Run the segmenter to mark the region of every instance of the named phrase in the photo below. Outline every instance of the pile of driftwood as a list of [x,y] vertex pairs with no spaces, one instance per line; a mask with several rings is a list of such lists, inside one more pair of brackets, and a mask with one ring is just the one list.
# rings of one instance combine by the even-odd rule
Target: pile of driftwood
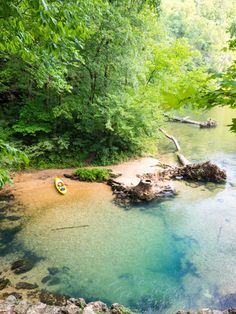
[[171,167],[171,166],[166,169],[161,173],[164,178],[173,178],[177,176],[186,179],[197,181],[210,182],[221,183],[225,182],[226,178],[226,174],[225,170],[220,169],[217,165],[212,163],[209,161],[201,163],[190,163],[186,157],[181,153],[180,154],[181,149],[179,144],[175,137],[168,134],[165,130],[161,129],[159,130],[168,138],[173,141],[176,147],[176,154],[181,165],[180,167]]
[[181,150],[180,146],[176,138],[168,134],[165,130],[161,129],[159,130],[176,145],[176,154],[181,165],[180,166],[162,165],[164,169],[156,173],[148,173],[142,176],[138,185],[134,187],[128,187],[121,183],[110,178],[107,183],[111,186],[114,194],[116,194],[116,200],[121,203],[125,204],[143,202],[147,202],[176,194],[174,188],[170,184],[169,179],[180,179],[198,181],[220,183],[224,183],[226,179],[226,172],[214,164],[209,161],[200,163],[190,163],[184,155],[180,152]]

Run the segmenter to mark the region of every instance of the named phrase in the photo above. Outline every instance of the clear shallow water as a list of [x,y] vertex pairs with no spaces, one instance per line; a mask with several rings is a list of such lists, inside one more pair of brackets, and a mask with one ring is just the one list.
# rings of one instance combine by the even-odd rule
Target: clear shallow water
[[[8,262],[20,255],[20,247],[43,258],[27,275],[27,280],[36,282],[42,287],[58,292],[78,297],[82,296],[87,300],[99,299],[109,303],[118,302],[142,312],[174,313],[179,309],[194,309],[211,306],[217,308],[219,297],[236,292],[236,240],[236,135],[229,133],[227,126],[236,112],[218,108],[211,115],[220,125],[214,130],[200,130],[190,125],[170,124],[166,129],[178,138],[184,153],[190,160],[197,161],[210,159],[227,170],[228,178],[226,185],[176,183],[179,194],[173,199],[132,208],[125,210],[115,206],[111,201],[111,195],[108,188],[100,185],[96,192],[92,191],[81,201],[49,208],[40,212],[26,223],[24,228],[18,233],[14,243],[14,252],[2,258],[2,263]],[[56,275],[60,280],[59,284],[48,286],[41,283],[41,279],[48,274],[47,267],[60,267],[60,272]],[[165,158],[174,161],[173,144],[164,139],[159,150],[166,153]],[[54,231],[55,228],[75,225],[88,225],[88,227]]]

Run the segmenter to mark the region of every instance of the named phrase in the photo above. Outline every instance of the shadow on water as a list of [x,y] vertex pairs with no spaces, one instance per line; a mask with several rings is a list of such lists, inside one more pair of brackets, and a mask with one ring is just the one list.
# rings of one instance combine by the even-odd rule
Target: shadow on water
[[0,256],[3,256],[14,251],[14,244],[16,235],[22,230],[21,218],[20,216],[12,215],[14,211],[15,204],[12,198],[5,196],[1,196],[0,199],[0,225],[1,223],[0,232]]
[[4,257],[9,254],[20,254],[22,259],[30,260],[34,265],[43,259],[43,258],[25,248],[24,244],[18,241],[17,238],[18,233],[24,228],[25,218],[23,215],[14,215],[22,210],[22,205],[16,202],[15,201],[13,195],[0,195],[0,222],[1,226],[0,231],[0,256]]

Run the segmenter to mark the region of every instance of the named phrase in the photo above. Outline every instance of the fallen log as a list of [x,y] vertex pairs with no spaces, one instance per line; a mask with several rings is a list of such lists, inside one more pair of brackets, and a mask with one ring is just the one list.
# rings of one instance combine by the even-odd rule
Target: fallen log
[[168,118],[169,121],[176,122],[191,124],[199,126],[201,128],[213,128],[217,126],[217,122],[214,120],[210,118],[206,121],[205,122],[201,122],[189,119],[187,118],[189,117],[185,117],[183,118],[174,116],[174,117],[171,116],[165,113],[164,116]]
[[168,134],[164,129],[160,128],[159,130],[168,138],[173,141],[176,147],[177,151],[178,151],[182,150],[180,148],[180,146],[178,142],[174,136]]
[[159,130],[169,139],[173,141],[177,150],[176,156],[177,154],[178,159],[183,166],[189,165],[190,163],[184,155],[178,152],[181,150],[181,149],[179,144],[177,140],[174,136],[168,134],[164,129],[160,128]]
[[182,154],[178,152],[179,153],[176,153],[177,156],[179,161],[183,166],[187,166],[187,165],[191,164],[189,160],[188,162],[188,158],[187,160],[186,157]]
[[181,167],[169,168],[163,170],[160,174],[163,178],[169,179],[177,177],[181,177],[185,179],[197,181],[210,182],[221,183],[226,181],[227,176],[225,170],[221,169],[215,164],[211,163],[210,161],[199,163],[193,163],[189,162],[185,156],[179,152],[181,150],[180,146],[178,142],[174,136],[170,135],[163,129],[159,129],[167,138],[173,141],[177,150],[176,154],[178,159],[182,166]]

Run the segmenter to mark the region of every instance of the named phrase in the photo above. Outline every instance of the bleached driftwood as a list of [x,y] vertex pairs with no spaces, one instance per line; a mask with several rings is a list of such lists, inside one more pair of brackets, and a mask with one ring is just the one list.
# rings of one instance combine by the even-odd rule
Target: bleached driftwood
[[207,181],[219,183],[225,182],[226,178],[226,171],[221,169],[215,164],[214,164],[209,161],[201,163],[193,163],[189,162],[187,158],[181,153],[180,154],[181,149],[179,144],[177,140],[174,136],[168,134],[165,130],[159,129],[167,138],[173,141],[177,150],[176,154],[181,165],[180,167],[170,168],[166,169],[162,171],[162,176],[170,178],[178,177],[182,177],[186,179],[192,179],[190,180],[209,182]]
[[217,122],[214,120],[210,118],[207,121],[203,122],[192,120],[188,118],[190,117],[182,117],[184,118],[173,116],[173,117],[168,114],[165,113],[164,116],[168,118],[169,121],[176,122],[191,124],[199,126],[201,128],[213,128],[217,126]]

